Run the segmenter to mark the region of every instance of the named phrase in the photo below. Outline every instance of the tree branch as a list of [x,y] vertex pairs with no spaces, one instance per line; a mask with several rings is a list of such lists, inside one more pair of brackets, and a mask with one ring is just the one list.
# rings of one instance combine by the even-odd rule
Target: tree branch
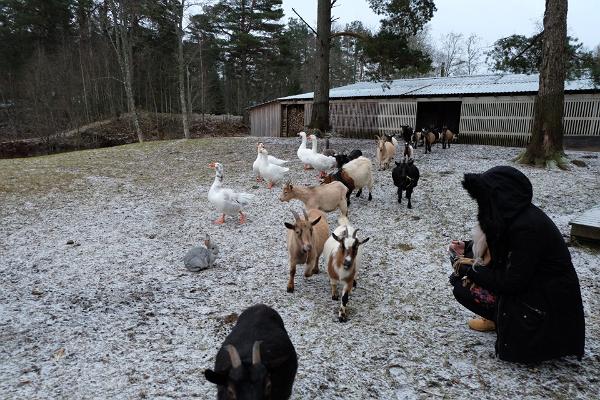
[[355,32],[349,31],[344,31],[340,32],[336,32],[330,35],[330,38],[341,37],[345,36],[357,38],[356,39],[364,40],[368,39],[366,35]]
[[533,37],[530,44],[525,47],[525,49],[524,49],[511,59],[511,62],[515,60],[520,57],[542,38],[543,34],[544,34],[544,30],[542,30],[542,31]]
[[318,33],[300,16],[294,8],[292,8],[292,10],[301,20],[304,24],[306,24],[311,31],[318,37]]

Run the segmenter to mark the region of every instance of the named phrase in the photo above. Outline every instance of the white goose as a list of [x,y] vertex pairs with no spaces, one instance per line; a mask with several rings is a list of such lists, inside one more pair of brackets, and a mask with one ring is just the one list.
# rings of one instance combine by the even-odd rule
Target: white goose
[[318,148],[317,139],[316,135],[309,135],[312,142],[312,154],[310,162],[314,169],[319,170],[319,177],[323,177],[326,173],[324,172],[336,166],[336,159],[333,157],[331,157],[318,153]]
[[[259,171],[260,159],[260,149],[264,147],[263,143],[259,142],[258,144],[257,142],[257,157],[253,164],[253,171],[255,175],[258,182],[262,181],[263,179]],[[287,161],[288,160],[283,160],[275,157],[271,155],[268,155],[268,161],[270,164],[274,164],[280,166],[286,163]]]
[[246,222],[246,217],[242,211],[243,207],[249,204],[254,197],[254,195],[246,193],[239,193],[227,188],[222,188],[223,174],[223,165],[217,162],[209,163],[209,167],[216,170],[215,179],[208,193],[208,199],[222,215],[218,219],[213,222],[216,224],[223,224],[225,220],[225,215],[235,216],[239,213],[240,217],[239,222],[242,224]]
[[273,185],[278,183],[283,180],[285,175],[289,170],[289,168],[279,166],[279,165],[268,163],[268,152],[264,147],[260,146],[258,155],[259,159],[259,173],[264,179],[268,181],[268,188],[272,189]]
[[311,164],[313,154],[312,150],[307,148],[307,136],[305,132],[299,132],[298,134],[302,139],[302,143],[297,151],[297,155],[304,165],[304,169],[312,169],[312,162]]

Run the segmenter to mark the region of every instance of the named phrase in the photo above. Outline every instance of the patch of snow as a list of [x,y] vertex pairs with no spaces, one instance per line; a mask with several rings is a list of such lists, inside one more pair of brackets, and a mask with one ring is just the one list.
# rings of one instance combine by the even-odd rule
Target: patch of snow
[[[338,302],[330,299],[328,279],[321,259],[321,273],[307,279],[298,271],[293,295],[286,292],[288,269],[284,221],[292,221],[290,209],[300,210],[301,202],[281,203],[278,199],[281,189],[270,190],[254,181],[255,137],[154,143],[150,146],[93,150],[88,165],[69,168],[83,175],[66,190],[54,190],[37,195],[0,193],[0,316],[0,392],[9,398],[216,398],[216,387],[205,380],[201,371],[213,366],[217,350],[233,325],[228,317],[259,301],[272,306],[280,313],[300,359],[294,388],[293,399],[431,398],[549,398],[559,393],[568,398],[597,398],[600,394],[600,315],[600,290],[598,252],[582,247],[569,247],[581,284],[587,326],[586,353],[582,362],[567,358],[530,367],[503,362],[494,357],[495,334],[469,331],[465,321],[472,316],[455,301],[446,278],[451,271],[445,251],[451,238],[467,238],[476,218],[476,206],[460,184],[464,172],[482,172],[495,165],[509,164],[521,149],[457,144],[447,151],[435,145],[431,155],[418,148],[414,155],[422,177],[412,196],[413,210],[406,209],[406,199],[398,205],[390,171],[374,171],[373,201],[353,198],[348,217],[363,236],[372,238],[364,247],[363,267],[348,305],[348,323],[337,323]],[[571,218],[598,203],[600,160],[586,158],[589,167],[555,172],[518,166],[533,182],[535,203],[549,214],[567,237]],[[257,195],[248,209],[248,224],[241,225],[230,217],[222,227],[210,223],[219,216],[205,197],[215,175],[205,166],[212,160],[225,165],[225,186]],[[279,157],[289,159],[290,176],[296,184],[316,184],[316,171],[304,171],[296,157],[297,139],[263,138],[266,147]],[[213,268],[199,273],[188,272],[181,261],[186,251],[203,240],[207,232],[222,250]],[[361,149],[366,157],[376,159],[373,141],[332,138],[330,147],[340,150]],[[336,227],[337,212],[327,214],[331,230]],[[107,156],[126,153],[126,162],[119,163]],[[43,165],[45,158],[21,161]],[[579,159],[583,152],[568,152]],[[73,152],[53,157],[73,157]]]

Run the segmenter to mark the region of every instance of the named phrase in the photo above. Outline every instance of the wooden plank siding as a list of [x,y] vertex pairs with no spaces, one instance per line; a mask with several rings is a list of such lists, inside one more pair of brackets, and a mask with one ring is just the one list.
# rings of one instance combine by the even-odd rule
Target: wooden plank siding
[[[508,96],[506,97],[467,97],[462,99],[460,129],[460,142],[465,143],[474,143],[519,146],[524,146],[529,143],[531,126],[533,117],[534,96]],[[600,136],[600,94],[582,95],[566,94],[565,99],[563,126],[565,137],[582,136]]]
[[276,137],[281,136],[281,126],[282,122],[281,113],[281,104],[278,102],[273,102],[259,106],[250,110],[250,131],[252,136],[267,136]]

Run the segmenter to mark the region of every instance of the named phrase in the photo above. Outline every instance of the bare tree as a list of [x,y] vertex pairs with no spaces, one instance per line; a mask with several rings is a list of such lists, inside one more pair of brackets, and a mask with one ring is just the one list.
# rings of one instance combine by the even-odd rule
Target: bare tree
[[464,56],[465,64],[465,71],[467,75],[472,75],[476,73],[480,65],[482,64],[483,50],[481,46],[481,41],[480,37],[473,33],[466,38],[464,48],[465,52]]
[[461,68],[465,65],[465,61],[463,58],[463,35],[451,32],[442,37],[438,49],[438,53],[437,58],[439,63],[443,65],[441,76],[448,76],[455,75],[461,72]]
[[130,26],[132,18],[131,1],[127,0],[108,0],[108,4],[112,15],[112,26],[106,29],[117,56],[117,60],[120,68],[127,100],[128,111],[131,115],[135,131],[140,142],[144,142],[144,137],[140,127],[138,116],[136,110],[135,101],[133,91],[133,73],[131,60],[132,54],[132,49],[129,34]]
[[184,31],[183,24],[186,6],[186,0],[181,0],[177,2],[177,20],[178,62],[178,72],[179,94],[181,110],[183,130],[185,139],[189,139],[190,137],[187,103],[186,101],[185,78],[186,65],[184,57],[183,47]]
[[561,167],[563,166],[563,129],[562,125],[564,110],[564,83],[566,75],[567,21],[568,0],[546,0],[546,5],[544,17],[544,24],[542,52],[542,59],[539,77],[539,87],[535,102],[531,141],[524,153],[519,156],[518,161],[524,164],[534,164],[540,166],[546,166],[549,162],[554,161]]

